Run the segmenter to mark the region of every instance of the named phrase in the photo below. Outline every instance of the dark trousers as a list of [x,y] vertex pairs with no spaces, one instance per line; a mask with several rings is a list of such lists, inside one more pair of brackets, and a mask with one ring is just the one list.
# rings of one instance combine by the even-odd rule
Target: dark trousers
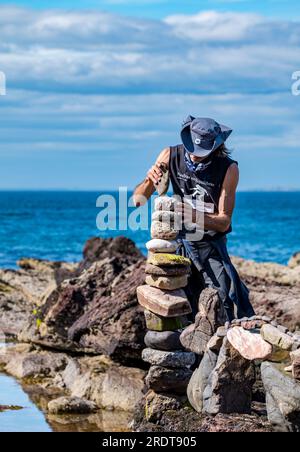
[[192,262],[192,269],[191,274],[186,292],[192,307],[194,317],[198,311],[198,306],[199,296],[202,290],[209,287],[217,290],[225,312],[228,321],[232,321],[235,317],[240,318],[253,316],[255,313],[249,299],[249,292],[247,288],[240,279],[238,274],[231,261],[227,251],[226,238],[222,237],[221,239],[215,240],[208,242],[189,242],[182,239],[182,254],[190,258]]

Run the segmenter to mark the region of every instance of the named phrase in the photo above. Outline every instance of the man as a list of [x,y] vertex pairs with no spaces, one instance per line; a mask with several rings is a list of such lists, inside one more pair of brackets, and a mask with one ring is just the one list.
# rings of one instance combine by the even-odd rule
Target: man
[[[188,220],[203,230],[200,239],[194,240],[185,227],[181,232],[180,237],[183,254],[190,258],[192,262],[192,271],[187,289],[187,294],[191,302],[194,315],[196,314],[199,294],[206,287],[211,287],[217,289],[228,321],[232,321],[236,317],[250,317],[255,314],[249,300],[249,291],[240,279],[228,255],[226,243],[226,235],[232,231],[231,222],[235,204],[236,191],[239,179],[239,171],[237,162],[229,158],[229,153],[225,146],[225,141],[233,131],[229,128],[219,124],[211,118],[197,118],[189,116],[183,124],[181,132],[182,144],[164,149],[160,154],[155,164],[149,171],[146,178],[136,189],[134,195],[136,204],[141,204],[145,198],[149,199],[154,192],[163,175],[162,168],[168,168],[173,189],[175,195],[180,196],[185,221],[187,203],[192,206]],[[198,217],[201,211],[203,216]]]

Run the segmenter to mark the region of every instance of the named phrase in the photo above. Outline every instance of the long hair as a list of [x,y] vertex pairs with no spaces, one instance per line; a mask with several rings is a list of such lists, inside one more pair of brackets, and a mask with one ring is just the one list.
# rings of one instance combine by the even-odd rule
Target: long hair
[[232,150],[230,150],[225,146],[227,145],[223,144],[216,149],[215,154],[216,156],[223,157],[229,157],[231,154]]

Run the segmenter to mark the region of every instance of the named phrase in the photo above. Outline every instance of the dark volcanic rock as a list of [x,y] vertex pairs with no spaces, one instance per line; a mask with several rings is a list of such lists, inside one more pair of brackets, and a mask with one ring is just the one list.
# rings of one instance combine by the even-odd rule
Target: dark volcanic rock
[[85,269],[89,268],[94,262],[99,261],[108,257],[109,258],[113,257],[125,259],[127,258],[130,264],[137,262],[143,258],[142,254],[132,241],[126,237],[120,236],[120,237],[104,239],[98,237],[92,238],[86,242],[83,251],[83,255],[84,259],[80,264],[78,270],[78,275]]
[[152,366],[146,378],[146,383],[149,388],[159,393],[164,392],[169,393],[169,392],[177,394],[185,394],[187,386],[191,377],[192,373],[191,369],[184,368],[170,369],[158,366]]
[[[106,250],[103,239],[97,250],[97,256],[108,256],[94,263],[77,277],[63,282],[49,297],[39,313],[39,325],[34,318],[30,326],[25,328],[20,336],[21,340],[35,343],[58,349],[108,355],[121,362],[125,362],[139,360],[141,352],[145,333],[145,322],[143,312],[137,303],[136,288],[144,282],[144,258],[140,255],[138,250],[133,250],[133,243],[129,239],[119,238],[114,240],[108,238]],[[88,250],[84,266],[93,258]]]
[[182,345],[188,350],[201,355],[205,352],[207,344],[218,328],[225,323],[225,319],[223,309],[222,309],[218,293],[216,290],[208,288],[202,291],[199,301],[199,312],[196,316],[195,323],[184,330],[180,338]]
[[229,413],[251,413],[252,390],[256,377],[254,363],[245,359],[230,345],[229,341],[225,337],[217,362],[216,367],[210,375],[208,382],[203,395],[203,404],[204,412],[208,414]]
[[175,350],[179,350],[184,349],[180,341],[180,331],[164,331],[160,332],[152,331],[148,331],[144,339],[146,346],[153,349],[169,351]]

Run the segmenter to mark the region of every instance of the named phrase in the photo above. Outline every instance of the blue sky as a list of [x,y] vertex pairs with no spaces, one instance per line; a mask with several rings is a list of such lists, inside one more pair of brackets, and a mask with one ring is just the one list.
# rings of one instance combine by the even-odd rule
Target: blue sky
[[300,98],[291,95],[292,73],[300,70],[300,28],[299,7],[295,1],[268,0],[260,1],[234,0],[230,2],[211,0],[198,1],[192,0],[171,1],[162,0],[40,1],[15,1],[14,6],[0,1],[0,68],[7,76],[7,96],[0,96],[0,188],[20,188],[111,189],[123,184],[132,187],[140,181],[160,150],[179,141],[179,130],[182,119],[188,114],[212,117],[232,127],[234,131],[229,143],[241,168],[240,189],[300,188],[299,174],[300,158]]

